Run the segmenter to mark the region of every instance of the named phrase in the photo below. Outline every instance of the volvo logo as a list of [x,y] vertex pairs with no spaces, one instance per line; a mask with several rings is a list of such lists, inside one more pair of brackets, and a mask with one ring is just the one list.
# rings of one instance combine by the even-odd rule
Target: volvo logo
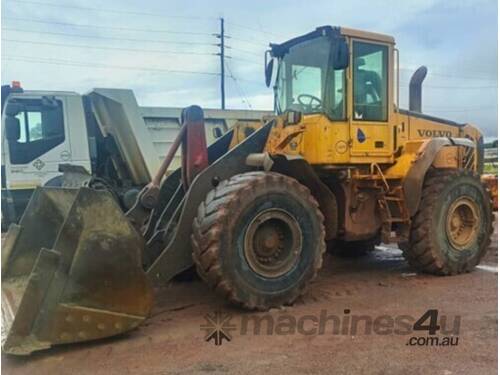
[[452,137],[452,132],[450,131],[438,130],[418,129],[417,128],[418,135],[421,137],[425,137],[429,138],[434,137]]

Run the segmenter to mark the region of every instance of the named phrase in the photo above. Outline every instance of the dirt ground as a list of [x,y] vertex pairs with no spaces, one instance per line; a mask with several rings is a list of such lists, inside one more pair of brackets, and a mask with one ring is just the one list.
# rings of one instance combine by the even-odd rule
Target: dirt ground
[[[122,336],[90,343],[58,347],[23,358],[2,355],[2,371],[6,374],[195,374],[199,373],[220,374],[264,373],[269,374],[315,374],[324,373],[347,374],[359,373],[368,374],[497,374],[497,236],[496,231],[489,252],[476,272],[453,277],[440,277],[416,274],[406,265],[399,250],[382,247],[363,259],[343,259],[327,256],[322,271],[310,291],[293,306],[264,313],[249,313],[233,308],[213,295],[202,282],[174,283],[159,291],[153,317],[138,329]],[[240,331],[244,321],[259,317],[271,318],[276,323],[285,315],[298,321],[300,317],[311,316],[319,317],[324,312],[341,317],[359,315],[367,315],[373,319],[385,315],[395,319],[408,314],[416,320],[429,309],[437,309],[440,320],[444,315],[450,324],[456,316],[460,316],[460,328],[452,337],[460,339],[456,346],[408,346],[411,337],[429,337],[427,332],[417,331],[401,335],[393,331],[389,334],[368,334],[362,329],[353,334],[332,333],[332,329],[310,335],[291,330],[278,331],[277,327],[268,335],[265,328],[257,335],[250,329],[245,335]],[[219,310],[232,316],[229,322],[237,329],[228,331],[233,338],[216,347],[213,341],[205,341],[205,332],[199,327],[207,323],[205,316]],[[441,331],[435,336],[441,339],[445,336]],[[308,328],[318,328],[310,322]]]

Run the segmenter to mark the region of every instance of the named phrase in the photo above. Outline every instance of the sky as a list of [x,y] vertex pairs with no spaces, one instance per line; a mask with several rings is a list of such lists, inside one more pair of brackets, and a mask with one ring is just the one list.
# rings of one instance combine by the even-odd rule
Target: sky
[[488,138],[497,136],[497,83],[498,79],[497,26],[497,0],[382,0],[248,1],[106,0],[2,0],[1,84],[19,80],[25,89],[66,90],[84,93],[95,87],[132,88],[140,104],[148,106],[183,106],[198,104],[206,108],[220,107],[220,65],[216,35],[219,31],[219,18],[224,17],[227,38],[226,81],[226,108],[250,109],[273,109],[272,91],[264,85],[264,53],[270,42],[281,42],[324,25],[342,26],[393,35],[400,53],[400,106],[407,109],[409,80],[413,71],[421,65],[427,66],[428,74],[423,86],[423,111],[428,114],[477,125]]

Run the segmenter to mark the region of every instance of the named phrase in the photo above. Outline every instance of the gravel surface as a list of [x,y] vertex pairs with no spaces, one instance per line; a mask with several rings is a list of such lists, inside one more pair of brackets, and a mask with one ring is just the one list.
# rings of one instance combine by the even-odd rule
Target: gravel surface
[[[90,343],[62,346],[21,358],[2,355],[2,371],[6,374],[196,374],[200,373],[219,374],[296,374],[317,374],[324,373],[347,374],[490,374],[497,373],[497,236],[496,231],[491,247],[481,266],[471,273],[452,277],[439,277],[414,273],[403,260],[399,250],[388,247],[381,247],[363,259],[343,259],[326,256],[322,272],[312,286],[311,291],[292,306],[263,313],[249,313],[233,308],[217,297],[200,281],[171,284],[157,292],[157,303],[152,317],[138,329],[122,336]],[[459,338],[456,346],[409,346],[410,338],[430,337],[424,330],[396,335],[395,329],[380,329],[375,333],[375,319],[393,321],[409,316],[411,325],[429,309],[438,309],[439,324],[449,330],[454,319],[460,319],[459,329],[453,333],[453,339]],[[217,311],[230,315],[229,326],[223,330],[231,335],[231,341],[223,340],[219,347],[212,341],[204,341],[205,333],[200,326],[206,324],[205,316]],[[339,320],[365,316],[363,322],[373,322],[371,332],[365,333],[366,324],[361,324],[356,332],[351,332],[352,325],[346,324],[346,331],[333,332],[333,318],[325,324],[325,332],[319,332],[319,325],[312,322],[334,314]],[[254,318],[261,318],[273,324],[271,334],[261,326],[260,334],[253,333]],[[438,330],[437,339],[452,336]],[[301,317],[305,324],[299,333],[299,323]],[[241,332],[247,322],[248,333]]]

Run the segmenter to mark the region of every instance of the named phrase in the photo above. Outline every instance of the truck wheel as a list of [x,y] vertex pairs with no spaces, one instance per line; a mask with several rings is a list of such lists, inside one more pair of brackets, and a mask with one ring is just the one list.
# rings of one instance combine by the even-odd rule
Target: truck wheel
[[333,240],[329,242],[327,248],[329,253],[335,256],[346,258],[354,258],[364,256],[375,250],[375,246],[379,245],[381,243],[380,236],[378,235],[372,238],[364,240],[353,241]]
[[222,182],[208,194],[206,200],[200,204],[193,226],[192,242],[193,246],[193,258],[200,276],[214,289],[232,302],[250,309],[262,310],[292,303],[297,297],[303,293],[322,265],[322,257],[325,250],[325,232],[323,224],[323,218],[316,201],[307,188],[292,178],[276,173],[251,172],[234,176]]
[[442,275],[452,275],[471,271],[479,262],[487,250],[493,229],[493,217],[491,199],[489,193],[481,183],[479,177],[467,171],[461,170],[430,172],[425,178],[419,210],[413,218],[409,242],[402,246],[404,256],[412,266],[424,272]]

